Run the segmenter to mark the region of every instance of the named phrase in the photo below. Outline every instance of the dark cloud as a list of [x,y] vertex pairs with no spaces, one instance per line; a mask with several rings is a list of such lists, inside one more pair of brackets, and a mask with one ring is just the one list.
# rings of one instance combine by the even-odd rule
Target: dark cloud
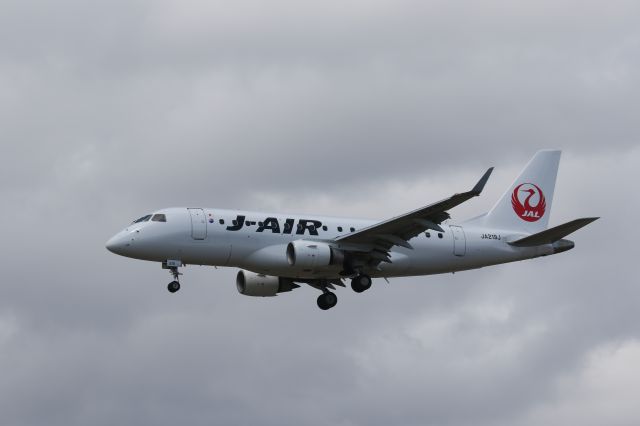
[[[631,403],[609,411],[594,403],[637,388],[634,358],[638,340],[633,235],[639,158],[637,125],[638,7],[635,2],[538,2],[534,3],[334,2],[302,5],[298,2],[63,2],[48,4],[5,1],[0,19],[0,119],[4,163],[0,173],[5,271],[0,310],[0,411],[6,424],[289,424],[524,425],[546,423],[636,424],[640,414]],[[252,299],[236,294],[233,270],[187,267],[182,292],[172,296],[164,290],[169,277],[158,265],[113,256],[104,249],[105,240],[136,216],[170,205],[200,205],[385,218],[469,187],[488,165],[498,167],[483,196],[451,212],[458,220],[486,211],[537,148],[564,148],[551,223],[597,214],[604,218],[575,235],[576,250],[558,256],[452,275],[382,281],[364,295],[340,290],[338,307],[328,313],[315,308],[316,291],[306,288],[272,299]],[[629,371],[630,380],[621,380],[618,370]]]

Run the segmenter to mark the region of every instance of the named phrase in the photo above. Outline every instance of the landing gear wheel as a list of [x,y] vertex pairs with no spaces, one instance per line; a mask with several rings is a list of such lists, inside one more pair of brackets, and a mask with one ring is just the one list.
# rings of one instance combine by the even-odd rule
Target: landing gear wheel
[[358,275],[351,280],[351,286],[354,291],[358,293],[364,292],[371,287],[372,283],[371,279],[368,275],[362,274]]
[[326,292],[319,296],[317,300],[318,307],[323,310],[327,310],[333,307],[337,304],[337,297],[334,293],[330,292]]
[[171,281],[173,282],[169,283],[167,287],[169,292],[173,293],[177,292],[180,288],[180,283],[177,281]]
[[173,277],[173,281],[168,284],[167,288],[170,293],[175,293],[180,289],[179,276],[183,274],[181,274],[178,269],[179,267],[185,265],[179,260],[168,260],[162,262],[162,269],[168,269]]

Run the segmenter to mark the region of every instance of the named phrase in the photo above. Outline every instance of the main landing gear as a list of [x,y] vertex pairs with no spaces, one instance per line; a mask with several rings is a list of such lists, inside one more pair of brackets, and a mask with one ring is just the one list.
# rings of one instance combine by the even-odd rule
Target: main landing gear
[[336,295],[328,290],[324,289],[322,294],[318,297],[317,302],[319,308],[323,310],[327,310],[335,306],[338,300]]
[[179,276],[183,274],[178,271],[178,267],[182,266],[182,262],[174,260],[169,260],[162,263],[162,268],[169,270],[173,277],[173,281],[168,284],[167,288],[170,293],[174,293],[180,290]]
[[[334,289],[333,284],[344,286],[341,280],[326,282],[311,285],[323,291],[323,294],[320,295],[317,300],[318,307],[323,310],[327,310],[333,308],[337,303],[337,297],[333,292],[329,291],[329,288]],[[351,286],[354,291],[358,293],[362,293],[371,287],[372,283],[371,277],[365,274],[359,274],[351,279]]]
[[360,274],[352,278],[351,282],[351,286],[354,291],[358,293],[361,293],[367,290],[371,287],[372,283],[371,277],[365,274]]

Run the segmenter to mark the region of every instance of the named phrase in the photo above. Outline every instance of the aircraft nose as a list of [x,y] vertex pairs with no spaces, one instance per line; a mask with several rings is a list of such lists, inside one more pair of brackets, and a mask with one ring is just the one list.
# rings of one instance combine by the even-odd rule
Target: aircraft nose
[[108,240],[105,245],[106,249],[116,254],[122,255],[124,250],[127,245],[127,241],[126,236],[121,234],[117,234]]

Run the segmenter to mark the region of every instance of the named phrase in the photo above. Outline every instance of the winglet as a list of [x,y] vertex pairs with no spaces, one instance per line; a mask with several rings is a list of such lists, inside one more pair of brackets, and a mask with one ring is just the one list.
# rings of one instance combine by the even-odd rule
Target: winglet
[[492,172],[494,168],[492,167],[488,169],[470,192],[474,195],[476,196],[480,195]]

